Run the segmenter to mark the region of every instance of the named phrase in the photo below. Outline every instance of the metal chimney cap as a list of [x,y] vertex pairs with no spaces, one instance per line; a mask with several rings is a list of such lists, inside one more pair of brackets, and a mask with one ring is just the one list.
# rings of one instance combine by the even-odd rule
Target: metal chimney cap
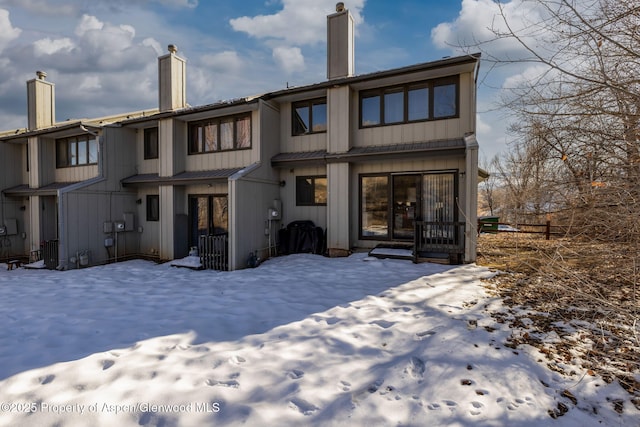
[[343,12],[345,10],[344,3],[345,2],[338,2],[336,5],[336,12]]
[[36,71],[36,76],[41,80],[45,80],[46,76],[47,78],[47,73],[43,71]]
[[178,50],[176,45],[172,44],[169,44],[168,47],[168,51],[173,54],[177,53]]

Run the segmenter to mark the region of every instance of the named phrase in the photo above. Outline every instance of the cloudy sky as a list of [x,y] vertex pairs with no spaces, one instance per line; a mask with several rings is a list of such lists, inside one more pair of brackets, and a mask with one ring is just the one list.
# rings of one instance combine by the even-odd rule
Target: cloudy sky
[[[35,70],[47,71],[47,79],[56,85],[56,117],[58,121],[134,111],[157,107],[157,57],[166,53],[168,44],[177,44],[180,56],[187,59],[187,100],[190,105],[199,105],[307,84],[326,81],[326,15],[336,10],[334,0],[0,0],[0,131],[26,127],[26,81],[35,77]],[[420,63],[460,54],[459,45],[466,40],[485,40],[491,37],[487,27],[495,25],[497,9],[493,0],[442,1],[438,0],[348,0],[344,3],[354,16],[356,23],[356,73],[361,74]],[[490,64],[482,64],[478,104],[478,136],[483,156],[487,158],[506,149],[505,114],[495,110],[494,100],[504,81],[523,71],[492,69]],[[531,12],[520,4],[523,0],[502,0],[503,5],[516,19]],[[497,56],[508,54],[514,47],[502,42],[482,46]]]

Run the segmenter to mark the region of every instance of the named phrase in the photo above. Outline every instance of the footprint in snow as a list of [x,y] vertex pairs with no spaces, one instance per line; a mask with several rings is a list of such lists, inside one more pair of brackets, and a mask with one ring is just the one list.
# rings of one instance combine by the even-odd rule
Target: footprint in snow
[[234,355],[229,359],[229,363],[236,365],[239,365],[246,362],[246,359],[240,356],[236,355]]
[[102,360],[101,362],[102,370],[106,370],[113,366],[116,363],[112,360]]
[[367,398],[370,394],[376,393],[385,380],[379,379],[365,388],[356,393],[352,394],[352,403],[356,404],[359,400]]
[[236,381],[235,380],[223,381],[208,379],[205,383],[209,386],[217,386],[229,388],[238,388],[240,384]]
[[430,410],[437,410],[441,409],[441,408],[440,404],[436,403],[431,403],[427,405],[427,408]]
[[312,415],[316,411],[320,408],[307,401],[299,398],[295,398],[290,401],[290,405],[289,405],[292,409],[296,409],[298,411],[302,414],[306,416]]
[[425,331],[419,332],[415,334],[415,339],[417,340],[421,340],[429,337],[436,334],[436,331],[434,330],[429,330]]
[[413,356],[404,371],[410,376],[415,379],[422,379],[424,375],[425,369],[425,362],[421,359],[417,357]]
[[53,374],[42,377],[39,377],[38,380],[41,385],[45,385],[50,383],[54,381],[55,377],[55,375],[51,375]]
[[296,379],[296,380],[301,378],[304,376],[304,372],[300,370],[294,369],[288,373],[288,377],[292,379]]
[[480,415],[481,413],[481,409],[485,406],[481,403],[476,401],[472,401],[474,402],[471,402],[471,406],[474,408],[470,410],[470,414],[474,416]]
[[341,390],[346,392],[350,390],[351,388],[351,383],[350,383],[347,381],[342,380],[341,382],[340,380],[340,386]]
[[382,320],[375,320],[377,321],[370,322],[370,324],[374,324],[384,329],[388,329],[389,328],[395,324],[395,322],[393,322]]

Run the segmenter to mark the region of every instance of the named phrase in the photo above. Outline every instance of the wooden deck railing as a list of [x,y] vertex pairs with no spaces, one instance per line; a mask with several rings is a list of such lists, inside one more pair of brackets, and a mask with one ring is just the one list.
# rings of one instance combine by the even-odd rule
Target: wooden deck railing
[[208,235],[204,235],[200,236],[198,249],[203,268],[222,271],[226,271],[229,269],[228,260],[228,233],[222,233],[224,234]]
[[437,256],[448,255],[451,260],[455,262],[461,262],[464,254],[464,246],[465,226],[465,222],[445,222],[423,221],[415,221],[414,246],[414,255],[416,260],[421,257]]

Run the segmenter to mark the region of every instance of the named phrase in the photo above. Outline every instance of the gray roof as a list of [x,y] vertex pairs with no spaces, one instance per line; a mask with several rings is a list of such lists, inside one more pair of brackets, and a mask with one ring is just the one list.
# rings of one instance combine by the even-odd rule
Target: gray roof
[[17,196],[40,195],[56,195],[58,190],[75,184],[78,182],[55,182],[38,188],[32,188],[27,184],[23,184],[3,190],[3,193],[8,196]]
[[225,180],[244,168],[233,168],[229,169],[225,169],[198,171],[183,172],[170,177],[160,177],[159,174],[141,174],[135,175],[125,178],[120,182],[124,185],[143,185],[148,184],[152,185],[169,184],[184,184],[192,182],[198,182],[216,180]]
[[384,159],[408,157],[419,155],[434,154],[440,152],[451,153],[455,151],[462,151],[467,147],[463,138],[455,138],[457,139],[441,140],[379,146],[353,147],[346,153],[329,153],[323,150],[307,152],[280,153],[271,159],[272,166],[288,167],[292,165],[329,163],[346,161],[353,162]]

